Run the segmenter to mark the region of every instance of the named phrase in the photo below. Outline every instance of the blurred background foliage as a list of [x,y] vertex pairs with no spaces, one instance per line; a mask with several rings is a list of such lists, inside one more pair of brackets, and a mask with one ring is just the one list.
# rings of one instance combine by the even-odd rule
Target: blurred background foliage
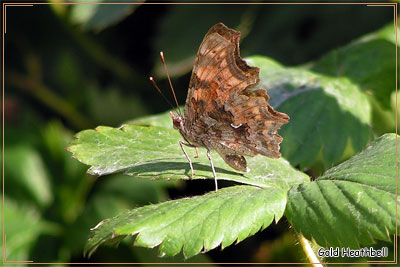
[[[100,178],[86,174],[87,167],[73,159],[65,149],[72,139],[75,132],[100,125],[117,127],[126,121],[168,110],[168,106],[147,79],[153,74],[161,87],[169,96],[170,90],[159,60],[159,50],[164,52],[179,101],[184,104],[193,61],[203,36],[212,25],[221,22],[242,32],[241,53],[244,57],[257,54],[269,57],[286,66],[304,65],[364,35],[377,30],[393,22],[393,9],[389,7],[368,7],[364,5],[165,5],[130,4],[106,5],[88,4],[66,5],[50,1],[46,4],[29,7],[8,6],[5,42],[4,138],[5,222],[8,261],[31,260],[37,262],[182,262],[182,256],[165,259],[156,257],[156,250],[133,247],[129,241],[122,243],[118,249],[102,247],[89,259],[83,258],[82,253],[89,231],[98,221],[117,214],[125,209],[173,198],[202,193],[212,189],[212,181],[192,181],[184,184],[142,180],[118,174]],[[223,251],[216,250],[190,259],[191,262],[252,262],[307,261],[296,243],[296,237],[284,219],[276,225]],[[392,93],[390,98],[373,100],[374,131],[377,135],[395,131],[394,111],[395,97]]]

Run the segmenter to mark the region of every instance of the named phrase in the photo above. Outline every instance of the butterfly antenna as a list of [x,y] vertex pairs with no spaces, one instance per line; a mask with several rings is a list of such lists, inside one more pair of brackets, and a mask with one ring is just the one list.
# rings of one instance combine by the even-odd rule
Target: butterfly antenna
[[164,99],[171,107],[172,109],[176,109],[175,108],[165,95],[164,95],[156,83],[153,77],[149,77],[150,80],[153,84],[156,89]]
[[162,61],[165,72],[166,72],[169,83],[170,86],[172,91],[175,102],[177,107],[178,112],[182,117],[182,115],[179,109],[179,105],[176,97],[172,83],[170,77],[166,64],[165,59],[163,53],[164,52],[160,52],[160,56]]

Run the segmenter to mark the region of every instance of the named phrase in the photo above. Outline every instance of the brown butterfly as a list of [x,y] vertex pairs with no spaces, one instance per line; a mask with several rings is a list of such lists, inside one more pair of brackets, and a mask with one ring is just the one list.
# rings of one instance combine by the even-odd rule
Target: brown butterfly
[[240,32],[230,29],[220,22],[209,29],[203,40],[198,51],[191,77],[183,115],[171,112],[174,128],[180,132],[186,142],[178,141],[190,165],[192,178],[194,174],[192,162],[185,150],[183,145],[195,148],[198,156],[197,147],[203,147],[207,149],[207,155],[210,162],[217,190],[217,179],[213,163],[210,154],[210,150],[216,150],[226,163],[234,169],[240,171],[248,171],[246,160],[243,156],[254,156],[259,154],[273,158],[281,157],[279,145],[282,141],[282,137],[278,135],[277,130],[289,121],[289,116],[283,113],[275,111],[268,103],[269,97],[264,89],[249,90],[259,84],[259,68],[250,66],[239,56],[239,46]]

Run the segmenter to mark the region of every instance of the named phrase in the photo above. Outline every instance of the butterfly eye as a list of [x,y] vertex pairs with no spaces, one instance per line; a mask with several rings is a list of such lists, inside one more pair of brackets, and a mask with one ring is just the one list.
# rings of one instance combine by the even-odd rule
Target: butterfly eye
[[183,123],[182,122],[182,118],[179,116],[175,116],[173,117],[172,118],[173,122],[173,126],[175,129],[179,129],[182,128]]

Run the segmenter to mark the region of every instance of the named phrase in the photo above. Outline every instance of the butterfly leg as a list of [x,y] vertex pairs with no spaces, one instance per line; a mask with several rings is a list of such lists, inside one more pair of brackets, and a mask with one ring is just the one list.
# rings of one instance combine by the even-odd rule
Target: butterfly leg
[[[193,179],[194,175],[194,171],[191,159],[190,158],[186,152],[183,146],[184,145],[191,147],[195,147],[193,145],[185,143],[181,141],[179,141],[180,146],[183,152],[189,163],[191,171],[191,179]],[[197,147],[196,148],[197,150]]]
[[218,190],[218,188],[217,179],[213,163],[211,157],[210,152],[211,151],[207,150],[207,155],[208,159],[209,159],[213,174],[215,182],[215,186],[217,192]]
[[193,157],[195,158],[199,158],[198,147],[194,147],[196,152],[196,156]]

